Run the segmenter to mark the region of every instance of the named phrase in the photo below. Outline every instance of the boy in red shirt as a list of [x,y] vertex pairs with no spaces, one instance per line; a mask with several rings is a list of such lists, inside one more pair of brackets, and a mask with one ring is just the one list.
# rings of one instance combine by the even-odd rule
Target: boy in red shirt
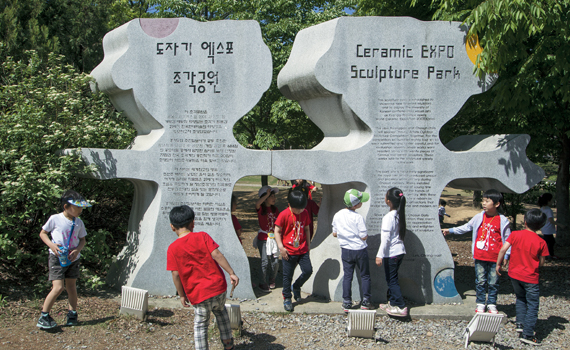
[[546,243],[537,235],[536,231],[540,230],[546,222],[547,218],[545,214],[538,209],[531,209],[525,215],[525,230],[512,232],[500,251],[497,260],[496,272],[500,277],[500,266],[507,251],[512,245],[508,274],[511,280],[516,296],[516,328],[517,332],[522,332],[520,339],[522,342],[533,345],[538,345],[539,343],[534,334],[534,328],[537,322],[539,305],[539,266],[544,265],[545,259],[549,254]]
[[[482,204],[483,212],[476,215],[466,224],[458,227],[447,229],[442,229],[442,233],[446,235],[450,233],[461,234],[472,232],[472,252],[474,261],[476,277],[476,302],[477,304],[476,313],[485,312],[485,302],[487,306],[488,313],[498,314],[496,305],[499,283],[499,278],[495,271],[498,254],[504,243],[511,233],[510,224],[507,218],[499,213],[498,209],[503,202],[503,196],[498,190],[491,189],[484,192],[482,196]],[[486,290],[485,284],[488,288],[488,294]],[[506,258],[508,260],[509,251]]]
[[215,315],[219,330],[221,339],[225,349],[234,349],[229,317],[225,305],[227,285],[222,268],[230,275],[231,284],[235,287],[240,281],[222,253],[217,249],[219,245],[205,232],[191,232],[194,228],[194,212],[188,205],[173,207],[169,215],[172,230],[177,234],[178,238],[169,247],[167,251],[167,270],[172,272],[173,281],[183,306],[189,307],[191,303],[194,308],[194,332],[195,348],[202,350],[208,349],[207,335],[210,313],[211,312]]
[[293,307],[291,299],[291,286],[294,270],[298,264],[301,269],[301,274],[292,287],[294,296],[297,301],[301,299],[301,286],[308,280],[312,273],[312,267],[309,255],[310,248],[309,229],[310,219],[306,210],[307,198],[304,193],[298,190],[293,190],[288,195],[288,199],[289,207],[280,213],[275,223],[275,239],[281,253],[283,266],[283,285],[284,309],[289,312],[293,311]]

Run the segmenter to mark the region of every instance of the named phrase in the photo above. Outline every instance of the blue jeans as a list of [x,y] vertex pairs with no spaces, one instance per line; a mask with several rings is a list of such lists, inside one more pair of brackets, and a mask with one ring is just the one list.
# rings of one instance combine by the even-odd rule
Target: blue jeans
[[403,259],[404,254],[402,254],[397,256],[388,258],[383,258],[383,262],[384,268],[388,289],[388,298],[390,305],[394,306],[398,306],[400,308],[404,308],[405,306],[398,280],[398,271]]
[[362,287],[363,300],[370,300],[371,290],[371,284],[369,266],[369,261],[367,248],[360,250],[352,250],[341,248],[341,255],[343,266],[344,275],[343,282],[343,302],[352,302],[352,284],[355,265],[359,267],[360,272]]
[[289,260],[282,259],[283,269],[283,287],[282,292],[284,299],[290,299],[292,296],[291,289],[291,285],[295,268],[298,264],[301,269],[301,274],[298,278],[293,285],[293,289],[300,289],[303,285],[309,278],[312,274],[312,267],[309,255],[309,253],[299,255],[289,255]]
[[[475,260],[476,288],[476,303],[479,304],[496,305],[499,283],[499,278],[496,272],[496,262],[492,262],[479,260]],[[488,296],[485,287],[486,283],[488,287]]]
[[516,323],[523,325],[523,335],[528,336],[534,336],[534,329],[538,318],[539,300],[539,284],[527,283],[511,278],[511,280],[516,297]]

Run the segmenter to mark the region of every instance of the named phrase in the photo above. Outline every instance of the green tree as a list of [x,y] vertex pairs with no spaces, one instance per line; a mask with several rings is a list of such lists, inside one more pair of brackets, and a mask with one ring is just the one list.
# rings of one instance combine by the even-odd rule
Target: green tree
[[64,55],[67,63],[71,64],[83,72],[89,72],[103,59],[103,52],[101,43],[105,34],[116,27],[136,17],[148,17],[154,15],[148,12],[150,4],[143,0],[139,1],[131,0],[57,0],[46,1],[37,0],[0,0],[0,40],[4,43],[0,57],[11,56],[18,60],[24,57],[26,50],[35,50],[44,61],[51,52]]
[[570,104],[570,0],[468,0],[433,0],[438,9],[433,18],[440,20],[459,20],[469,25],[469,36],[478,36],[484,51],[478,56],[478,67],[475,73],[496,72],[500,78],[489,92],[472,98],[441,135],[452,135],[451,129],[458,126],[470,132],[490,131],[494,133],[529,133],[533,139],[527,153],[532,160],[545,163],[553,162],[558,165],[556,188],[556,200],[558,220],[562,225],[558,229],[558,243],[564,245],[570,245]]
[[[106,203],[107,209],[95,207],[83,214],[89,233],[83,261],[96,272],[104,271],[114,248],[111,232],[124,234],[129,208],[108,202],[120,202],[122,197],[132,198],[132,189],[122,184],[80,179],[74,175],[85,168],[78,153],[64,154],[61,150],[81,147],[126,148],[135,136],[135,131],[127,120],[113,108],[106,96],[92,93],[89,87],[90,77],[77,71],[73,66],[64,63],[64,57],[52,54],[44,61],[37,52],[29,51],[24,54],[25,59],[16,61],[10,56],[2,63],[0,74],[0,173],[0,259],[14,268],[22,269],[45,265],[45,246],[38,237],[40,229],[50,215],[62,211],[58,199],[64,189],[74,188],[89,199]],[[101,218],[111,208],[115,206],[116,210],[112,217]]]

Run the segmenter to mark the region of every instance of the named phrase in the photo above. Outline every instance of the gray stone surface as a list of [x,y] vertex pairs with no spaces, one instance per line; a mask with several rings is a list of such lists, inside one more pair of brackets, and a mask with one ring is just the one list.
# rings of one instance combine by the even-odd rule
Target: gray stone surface
[[107,34],[103,41],[105,59],[92,73],[99,89],[109,94],[116,107],[125,112],[138,131],[138,135],[129,150],[82,149],[86,162],[98,165],[99,171],[94,176],[101,179],[124,178],[134,183],[135,193],[129,224],[128,242],[110,271],[109,281],[114,284],[147,289],[150,294],[167,295],[176,294],[170,272],[166,271],[166,252],[168,245],[177,238],[169,226],[168,213],[174,205],[189,204],[197,213],[195,230],[206,231],[220,244],[220,248],[242,281],[233,294],[238,297],[253,298],[248,261],[233,228],[230,215],[231,192],[236,181],[243,176],[258,174],[271,174],[271,153],[246,150],[233,137],[232,126],[255,105],[270,85],[272,74],[272,63],[269,49],[262,41],[259,23],[252,21],[230,21],[200,22],[182,18],[178,19],[135,19]]
[[[461,303],[454,284],[454,264],[446,243],[439,229],[437,211],[439,196],[446,185],[475,189],[495,188],[507,192],[524,192],[542,179],[545,173],[527,159],[525,149],[530,137],[523,135],[481,136],[464,136],[451,142],[447,148],[439,140],[439,129],[455,115],[470,96],[486,91],[494,82],[493,77],[478,78],[472,74],[474,64],[467,55],[465,42],[467,29],[457,22],[423,22],[411,18],[343,17],[300,31],[297,36],[288,63],[279,74],[278,85],[284,96],[298,101],[311,120],[324,131],[325,139],[312,150],[294,151],[273,151],[272,156],[272,174],[280,179],[303,178],[323,183],[323,200],[311,254],[314,274],[304,287],[304,292],[312,292],[338,301],[342,300],[342,267],[338,242],[331,234],[331,223],[334,213],[343,207],[343,193],[350,188],[371,192],[371,199],[358,211],[365,217],[370,236],[368,240],[372,279],[372,296],[374,301],[385,302],[387,289],[383,270],[376,267],[374,261],[380,242],[381,218],[389,211],[384,202],[386,190],[395,186],[402,189],[408,200],[407,213],[408,231],[405,241],[407,253],[400,270],[400,283],[405,297],[420,303]],[[360,299],[356,282],[352,299]]]

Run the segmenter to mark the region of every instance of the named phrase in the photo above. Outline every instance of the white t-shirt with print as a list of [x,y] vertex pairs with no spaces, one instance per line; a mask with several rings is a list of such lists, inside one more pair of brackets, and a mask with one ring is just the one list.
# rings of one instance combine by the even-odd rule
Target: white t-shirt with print
[[[67,219],[63,213],[59,213],[51,216],[42,228],[44,230],[51,233],[51,240],[54,244],[64,246],[67,244],[72,226],[72,220]],[[69,246],[69,252],[79,245],[80,238],[86,237],[86,230],[84,224],[80,218],[75,218],[75,226],[73,231],[71,240]],[[50,255],[55,253],[49,249],[49,250]],[[77,257],[74,261],[78,260],[80,256],[79,253]]]

